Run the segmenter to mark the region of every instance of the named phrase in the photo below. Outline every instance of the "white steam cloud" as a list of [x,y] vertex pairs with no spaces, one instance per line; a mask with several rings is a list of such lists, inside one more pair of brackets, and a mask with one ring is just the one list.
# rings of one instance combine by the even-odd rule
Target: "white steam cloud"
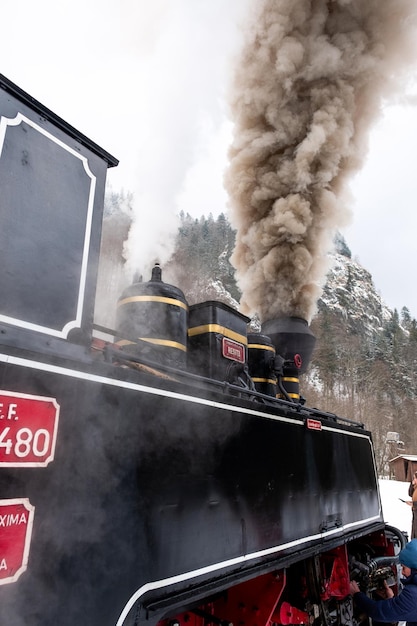
[[349,182],[364,162],[370,129],[378,117],[384,101],[404,91],[410,67],[416,61],[417,3],[413,0],[254,0],[245,40],[236,69],[231,100],[232,117],[235,123],[234,138],[229,152],[230,162],[225,178],[225,185],[229,195],[232,220],[238,231],[236,247],[232,259],[243,295],[241,305],[245,313],[257,312],[263,321],[285,315],[301,317],[309,321],[314,313],[328,267],[328,257],[335,231],[345,225],[350,218],[349,201]]
[[178,223],[178,213],[183,207],[184,188],[189,182],[190,173],[209,149],[207,128],[213,141],[224,132],[225,106],[224,88],[227,83],[226,76],[231,73],[230,58],[238,33],[236,24],[248,0],[230,0],[228,8],[224,10],[224,0],[157,0],[149,13],[149,3],[142,0],[124,0],[122,6],[127,28],[125,44],[130,55],[138,59],[133,81],[140,81],[140,99],[132,104],[132,140],[137,141],[137,156],[133,222],[124,250],[127,271],[130,279],[139,272],[146,281],[150,278],[150,269],[156,260],[163,265],[171,256]]

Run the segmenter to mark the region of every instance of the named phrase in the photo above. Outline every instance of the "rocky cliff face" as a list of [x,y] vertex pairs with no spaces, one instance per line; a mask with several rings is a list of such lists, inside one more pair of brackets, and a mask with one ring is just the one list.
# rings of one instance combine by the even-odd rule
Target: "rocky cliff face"
[[354,327],[359,332],[372,333],[382,329],[383,325],[392,317],[392,312],[384,303],[381,296],[376,290],[370,273],[360,265],[344,254],[335,253],[333,266],[328,274],[326,283],[319,304],[319,311],[325,308],[331,311],[340,313],[346,320],[350,327]]

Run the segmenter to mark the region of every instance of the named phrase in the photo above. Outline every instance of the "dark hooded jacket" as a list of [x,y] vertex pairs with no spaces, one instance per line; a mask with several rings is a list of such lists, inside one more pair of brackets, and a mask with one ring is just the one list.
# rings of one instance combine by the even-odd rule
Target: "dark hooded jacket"
[[354,595],[354,600],[359,610],[364,612],[375,621],[382,622],[394,622],[403,621],[407,622],[407,626],[417,626],[417,569],[412,569],[410,576],[401,580],[403,584],[403,590],[395,597],[383,600],[375,601],[368,597],[365,593],[359,592]]

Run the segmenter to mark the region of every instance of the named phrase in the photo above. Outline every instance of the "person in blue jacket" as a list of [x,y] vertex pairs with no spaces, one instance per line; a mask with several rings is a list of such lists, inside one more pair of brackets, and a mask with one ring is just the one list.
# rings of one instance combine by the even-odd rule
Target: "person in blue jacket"
[[373,620],[379,622],[394,622],[403,621],[407,622],[407,626],[417,626],[417,539],[412,539],[398,555],[399,561],[402,567],[403,578],[401,580],[403,587],[402,591],[394,597],[393,592],[385,581],[382,595],[386,598],[376,601],[370,598],[364,593],[360,591],[356,581],[350,581],[350,590],[357,608],[368,615]]

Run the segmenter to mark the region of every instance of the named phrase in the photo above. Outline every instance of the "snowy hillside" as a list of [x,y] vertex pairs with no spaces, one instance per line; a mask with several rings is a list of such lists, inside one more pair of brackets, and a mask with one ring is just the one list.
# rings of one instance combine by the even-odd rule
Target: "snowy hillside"
[[391,480],[385,480],[381,479],[379,482],[382,505],[385,522],[397,528],[402,531],[406,532],[410,540],[412,514],[410,506],[402,502],[399,498],[405,500],[409,500],[408,491],[409,483]]
[[373,332],[377,329],[381,329],[384,323],[392,317],[392,313],[382,300],[375,288],[371,274],[364,268],[346,255],[337,254],[333,256],[333,265],[328,274],[321,299],[321,304],[326,306],[330,310],[340,312],[344,318],[349,318],[352,324],[357,323],[365,330]]

